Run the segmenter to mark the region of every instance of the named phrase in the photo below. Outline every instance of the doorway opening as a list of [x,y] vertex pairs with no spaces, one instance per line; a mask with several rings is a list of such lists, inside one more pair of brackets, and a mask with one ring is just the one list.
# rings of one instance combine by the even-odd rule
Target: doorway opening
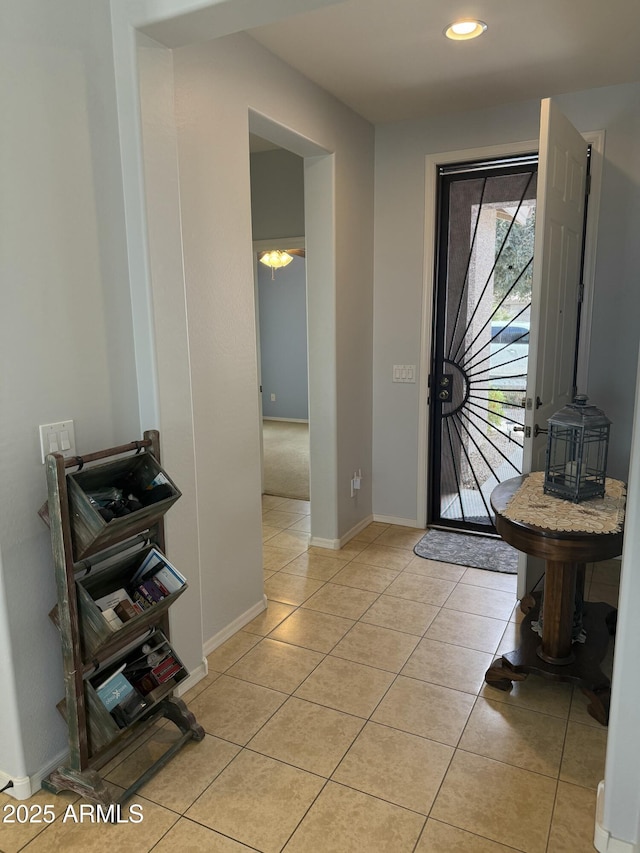
[[537,154],[526,154],[514,158],[441,166],[438,181],[438,222],[431,401],[429,526],[490,534],[495,533],[489,497],[497,484],[523,472],[524,402],[527,378],[536,202]]
[[252,229],[254,241],[254,273],[261,452],[261,472],[264,536],[284,529],[310,533],[310,474],[307,279],[305,236],[304,203],[304,158],[251,132],[250,136]]
[[[309,431],[306,274],[305,249],[296,244],[304,244],[304,237],[296,240],[269,242],[266,249],[256,245],[256,320],[262,435],[262,493],[266,495],[309,502]],[[267,254],[274,251],[286,253],[291,259],[285,266],[278,268],[263,264]]]

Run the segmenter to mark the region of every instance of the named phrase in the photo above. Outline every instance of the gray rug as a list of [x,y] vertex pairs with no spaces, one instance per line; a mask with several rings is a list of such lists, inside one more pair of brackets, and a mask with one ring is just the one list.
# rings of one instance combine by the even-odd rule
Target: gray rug
[[428,559],[498,572],[517,574],[518,551],[501,539],[432,529],[428,531],[416,545],[414,551],[418,556]]

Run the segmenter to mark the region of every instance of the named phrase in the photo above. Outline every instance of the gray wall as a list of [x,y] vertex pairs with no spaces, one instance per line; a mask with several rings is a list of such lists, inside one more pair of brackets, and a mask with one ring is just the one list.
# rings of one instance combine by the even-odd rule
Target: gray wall
[[304,209],[304,159],[282,148],[268,151],[251,154],[250,162],[252,230],[255,241],[284,237],[299,237],[305,234]]
[[[37,0],[6,0],[2,4],[0,47],[8,72],[0,76],[5,114],[10,116],[1,133],[0,182],[2,188],[0,354],[0,507],[0,544],[2,555],[0,578],[0,634],[3,639],[0,669],[3,697],[0,769],[14,776],[34,772],[67,748],[66,727],[54,706],[64,695],[59,638],[47,615],[56,600],[49,533],[35,513],[46,498],[45,475],[39,452],[38,424],[74,418],[78,453],[88,452],[132,440],[140,434],[130,298],[129,294],[109,1],[61,0],[53,5]],[[14,726],[13,707],[20,711]]]
[[[258,262],[259,318],[260,326],[262,401],[263,416],[268,417],[301,420],[308,420],[307,336],[305,260],[295,255],[293,261],[285,267],[275,271],[272,279],[271,270]],[[271,400],[271,394],[276,394],[276,401]]]
[[[374,513],[416,519],[417,488],[424,476],[418,472],[418,385],[391,384],[391,366],[395,363],[419,364],[423,289],[424,227],[425,194],[424,189],[425,155],[534,139],[538,136],[540,102],[532,101],[482,111],[379,126],[376,131],[375,269],[374,294],[374,467],[376,474]],[[633,412],[633,395],[639,335],[640,291],[637,284],[640,265],[640,241],[637,236],[640,219],[640,84],[631,84],[560,96],[556,101],[580,131],[606,130],[602,193],[599,225],[592,337],[587,394],[613,419],[610,471],[612,476],[627,479]]]

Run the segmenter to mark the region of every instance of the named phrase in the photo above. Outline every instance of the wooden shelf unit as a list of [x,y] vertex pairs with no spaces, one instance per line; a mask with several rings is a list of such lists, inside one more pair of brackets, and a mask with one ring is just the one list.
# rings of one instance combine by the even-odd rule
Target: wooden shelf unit
[[[180,495],[174,483],[169,482],[175,493],[171,499],[107,523],[86,503],[78,502],[79,486],[67,474],[67,468],[83,469],[86,463],[112,459],[119,470],[129,464],[137,469],[160,465],[159,432],[145,431],[143,440],[67,460],[57,452],[46,457],[48,501],[40,512],[51,532],[58,601],[50,616],[58,628],[62,645],[65,697],[58,706],[68,726],[69,760],[43,780],[43,788],[54,793],[70,790],[106,806],[125,802],[156,773],[190,740],[203,740],[204,731],[183,701],[172,695],[175,683],[160,691],[155,702],[125,728],[121,728],[97,696],[90,679],[114,664],[125,661],[136,645],[144,643],[154,628],[170,642],[168,609],[180,593],[175,593],[127,622],[114,633],[95,619],[99,612],[82,582],[87,576],[93,580],[100,571],[114,575],[117,588],[122,586],[129,568],[133,569],[132,548],[153,545],[164,553],[164,514]],[[98,770],[145,729],[163,717],[177,725],[181,735],[163,755],[129,786],[119,798],[114,799]],[[122,564],[111,562],[120,554],[124,555]],[[99,570],[100,563],[107,560],[110,567]],[[70,490],[75,491],[75,499],[70,501]],[[96,467],[86,469],[87,473],[100,470]]]

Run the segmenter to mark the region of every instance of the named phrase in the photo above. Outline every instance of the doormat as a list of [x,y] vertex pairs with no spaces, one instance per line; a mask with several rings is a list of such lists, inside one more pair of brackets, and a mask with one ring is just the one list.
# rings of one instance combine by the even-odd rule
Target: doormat
[[517,575],[518,551],[500,539],[496,538],[431,529],[422,537],[413,550],[419,557],[481,569]]

